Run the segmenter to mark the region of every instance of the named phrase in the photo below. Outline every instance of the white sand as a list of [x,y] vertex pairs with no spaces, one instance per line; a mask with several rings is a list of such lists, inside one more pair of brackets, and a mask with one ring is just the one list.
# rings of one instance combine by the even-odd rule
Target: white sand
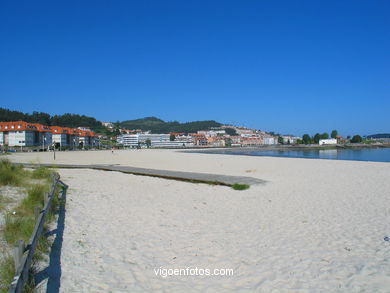
[[[61,260],[62,265],[61,292],[299,292],[390,292],[390,243],[383,240],[385,235],[390,235],[390,164],[386,163],[298,159],[178,153],[168,150],[143,150],[139,151],[117,151],[114,155],[106,151],[57,153],[57,163],[94,164],[118,164],[159,169],[251,176],[267,180],[267,185],[253,186],[247,191],[235,191],[227,187],[196,184],[111,172],[87,170],[60,170],[61,177],[69,186],[64,238]],[[234,276],[216,277],[173,276],[165,278],[155,276],[154,269],[161,266],[168,268],[234,268]],[[39,161],[43,163],[52,163],[52,153],[39,154],[12,154],[12,160],[22,162]]]

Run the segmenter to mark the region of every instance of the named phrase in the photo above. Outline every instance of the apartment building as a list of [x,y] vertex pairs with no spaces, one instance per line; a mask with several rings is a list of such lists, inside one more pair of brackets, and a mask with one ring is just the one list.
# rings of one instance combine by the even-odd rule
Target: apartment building
[[190,133],[189,135],[193,138],[194,144],[194,145],[199,146],[206,146],[208,145],[208,141],[205,135],[201,134]]
[[36,123],[30,123],[22,121],[16,121],[14,122],[0,122],[0,146],[19,147],[41,147],[44,149],[56,144],[58,147],[63,146],[68,146],[75,147],[79,146],[80,141],[85,145],[91,146],[96,144],[96,135],[91,131],[54,126],[48,126]]
[[88,146],[92,146],[96,145],[96,141],[94,133],[91,131],[87,131],[79,130],[78,133],[78,145],[82,147]]
[[44,148],[52,143],[52,138],[50,129],[47,126],[35,123],[29,123],[22,121],[17,121],[13,122],[0,122],[0,145],[5,146],[10,146],[12,147],[17,146],[21,147],[28,146],[41,146]]

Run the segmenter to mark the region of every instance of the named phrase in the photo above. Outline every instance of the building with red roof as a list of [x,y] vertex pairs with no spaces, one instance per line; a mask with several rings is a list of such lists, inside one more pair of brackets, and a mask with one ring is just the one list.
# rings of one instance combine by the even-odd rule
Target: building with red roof
[[54,144],[59,147],[64,146],[76,147],[80,145],[85,146],[93,146],[97,144],[97,140],[94,132],[84,130],[55,126],[49,126],[36,123],[30,123],[22,121],[16,121],[12,122],[0,122],[0,146],[19,147],[29,147],[40,146],[44,149]]

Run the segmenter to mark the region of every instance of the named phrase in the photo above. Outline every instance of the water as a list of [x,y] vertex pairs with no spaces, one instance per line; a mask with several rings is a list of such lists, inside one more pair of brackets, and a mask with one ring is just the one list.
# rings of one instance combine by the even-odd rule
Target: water
[[309,150],[294,150],[286,149],[270,150],[252,149],[250,150],[240,149],[236,151],[234,150],[225,150],[211,151],[210,153],[228,154],[235,155],[264,156],[282,157],[326,159],[341,160],[371,161],[382,162],[390,162],[390,148],[372,148],[368,149],[337,149],[317,150],[313,149]]

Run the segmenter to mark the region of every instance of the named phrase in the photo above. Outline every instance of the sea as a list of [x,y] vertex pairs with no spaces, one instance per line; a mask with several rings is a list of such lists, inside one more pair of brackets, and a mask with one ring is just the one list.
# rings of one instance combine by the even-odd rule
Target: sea
[[261,156],[281,157],[302,158],[319,159],[342,160],[368,161],[381,162],[390,162],[390,148],[370,148],[348,149],[309,149],[305,150],[299,149],[247,149],[244,148],[240,149],[229,149],[223,150],[223,149],[204,151],[202,152],[234,155]]

